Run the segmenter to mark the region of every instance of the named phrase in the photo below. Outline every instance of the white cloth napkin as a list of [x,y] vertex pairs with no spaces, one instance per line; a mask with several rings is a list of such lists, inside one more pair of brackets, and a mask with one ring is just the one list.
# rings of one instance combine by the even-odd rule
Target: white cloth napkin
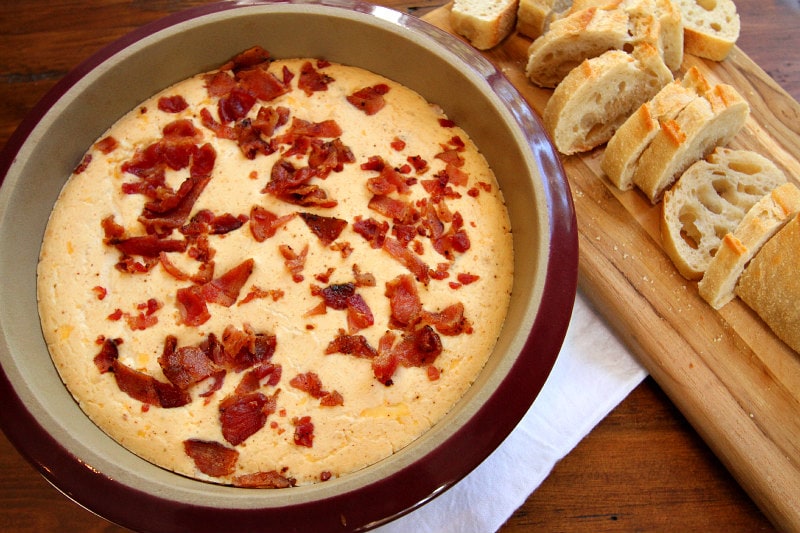
[[[557,462],[565,456],[617,405],[647,376],[646,371],[634,358],[579,290],[565,342],[553,370],[539,396],[519,424],[499,448],[461,482],[419,509],[375,530],[380,533],[488,533],[497,531],[543,481]],[[486,494],[491,494],[490,504]]]

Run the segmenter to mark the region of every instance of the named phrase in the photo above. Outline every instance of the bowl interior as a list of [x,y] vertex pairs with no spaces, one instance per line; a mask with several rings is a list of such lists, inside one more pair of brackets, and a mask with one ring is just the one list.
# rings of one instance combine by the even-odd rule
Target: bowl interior
[[[42,428],[81,464],[102,476],[137,491],[185,504],[226,509],[274,509],[355,494],[363,487],[388,480],[457,436],[464,426],[507,381],[529,339],[545,289],[548,263],[551,259],[551,179],[561,180],[559,165],[530,110],[520,100],[509,84],[490,64],[465,45],[415,19],[384,8],[357,4],[336,5],[272,3],[247,5],[227,4],[165,21],[131,36],[86,63],[31,127],[12,159],[0,193],[0,362],[13,391]],[[508,317],[495,351],[474,386],[444,420],[410,446],[390,458],[361,471],[327,483],[283,491],[257,491],[219,486],[180,477],[143,461],[111,440],[84,416],[63,385],[52,364],[40,330],[36,301],[35,270],[47,218],[61,187],[85,151],[115,120],[158,90],[189,76],[216,66],[242,50],[259,43],[276,57],[318,57],[366,68],[411,87],[437,105],[469,133],[492,166],[503,190],[512,222],[515,251],[515,281]],[[375,513],[403,513],[468,473],[462,469],[432,477],[422,496],[413,494]],[[512,410],[512,418],[480,436],[472,435],[475,447],[496,446],[522,416]],[[543,350],[540,367],[532,370],[535,390],[520,392],[530,406],[557,354]],[[53,480],[58,487],[81,502],[77,487],[63,489],[62,480]],[[570,209],[569,200],[559,209]]]

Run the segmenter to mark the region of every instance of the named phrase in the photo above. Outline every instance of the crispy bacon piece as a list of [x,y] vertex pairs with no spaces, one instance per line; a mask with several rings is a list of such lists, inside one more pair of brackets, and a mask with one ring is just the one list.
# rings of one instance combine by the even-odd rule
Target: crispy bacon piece
[[201,291],[203,298],[208,302],[230,307],[238,299],[239,293],[254,269],[254,260],[249,258],[225,273],[202,286]]
[[82,159],[73,171],[75,175],[83,173],[87,169],[93,158],[92,154],[85,154]]
[[397,336],[392,331],[387,331],[380,339],[376,357],[372,360],[372,367],[375,378],[381,383],[387,386],[392,385],[392,378],[399,364],[399,360],[392,348]]
[[427,286],[430,280],[429,267],[416,255],[406,247],[401,244],[398,240],[391,238],[386,238],[382,247],[385,251],[406,268],[415,276],[416,280]]
[[367,189],[375,195],[384,196],[396,192],[403,194],[408,194],[411,190],[404,176],[394,168],[389,166],[384,166],[380,171],[379,176],[367,179]]
[[385,106],[385,100],[383,96],[388,93],[390,89],[388,85],[384,84],[378,84],[374,86],[362,88],[347,96],[347,101],[357,108],[363,111],[368,115],[374,115]]
[[184,110],[188,107],[188,104],[183,96],[179,95],[174,95],[172,96],[164,96],[159,99],[157,105],[158,109],[164,112],[171,113],[178,113]]
[[335,390],[323,396],[320,400],[320,405],[325,407],[329,407],[340,406],[344,405],[344,399],[342,394]]
[[353,226],[353,230],[364,238],[368,242],[372,248],[378,249],[382,247],[389,229],[389,225],[387,221],[377,222],[374,218],[362,219],[361,216],[356,216]]
[[245,215],[234,216],[231,212],[220,215],[215,215],[211,210],[205,209],[201,209],[193,215],[190,221],[180,228],[180,232],[189,237],[193,237],[208,234],[220,235],[228,233],[237,229],[243,225],[249,218]]
[[289,383],[292,387],[307,393],[314,398],[319,399],[329,393],[323,389],[322,381],[316,373],[312,372],[305,372],[297,375],[291,379]]
[[217,105],[219,119],[224,123],[236,121],[245,117],[256,102],[256,97],[249,92],[238,87],[234,87],[230,92],[219,99]]
[[272,137],[278,127],[285,125],[288,121],[290,114],[290,109],[283,106],[273,107],[268,107],[262,106],[258,111],[256,119],[252,121],[252,129],[258,132],[262,136],[267,137]]
[[279,383],[282,375],[282,366],[270,363],[262,363],[249,370],[242,378],[235,390],[235,395],[241,395],[253,392],[257,390],[262,386],[262,382],[266,379],[266,385],[275,386]]
[[221,71],[229,70],[234,72],[255,67],[270,61],[270,53],[261,46],[256,45],[237,54],[220,67]]
[[302,274],[309,248],[307,243],[299,254],[295,252],[291,246],[283,244],[279,246],[279,250],[284,259],[284,263],[291,274],[294,282],[298,283],[304,281],[304,277]]
[[422,311],[421,317],[423,321],[433,326],[437,331],[443,335],[452,336],[459,335],[463,333],[471,334],[473,330],[471,322],[464,316],[464,305],[460,301],[444,308],[441,312],[436,312]]
[[336,200],[329,199],[326,193],[316,185],[308,183],[315,175],[314,169],[307,167],[296,168],[289,160],[281,158],[273,166],[270,173],[270,180],[262,191],[291,204],[304,206],[333,207],[337,205]]
[[251,208],[250,217],[250,229],[254,239],[258,242],[262,242],[275,235],[278,229],[286,224],[297,214],[293,213],[279,217],[265,208],[257,205]]
[[108,154],[114,151],[118,146],[118,141],[112,136],[106,136],[98,141],[94,144],[94,148],[95,148],[104,154]]
[[100,351],[93,359],[95,365],[102,374],[113,370],[114,363],[118,358],[119,354],[118,350],[118,346],[122,343],[122,339],[109,339],[105,338],[102,342]]
[[128,256],[136,255],[146,257],[159,257],[161,253],[178,252],[184,252],[187,247],[187,241],[171,239],[162,239],[155,235],[147,235],[143,236],[137,236],[120,239],[114,239],[106,240],[107,244],[115,246],[123,255]]
[[221,369],[210,360],[204,350],[196,346],[186,346],[177,348],[177,338],[169,334],[165,341],[163,352],[159,359],[159,363],[166,378],[176,386],[183,390],[216,374]]
[[356,293],[354,283],[345,283],[341,284],[331,284],[321,290],[320,295],[322,296],[326,306],[338,310],[347,310],[347,317],[348,329],[352,333],[370,326],[374,324],[374,317],[369,307],[361,295]]
[[265,425],[268,415],[276,411],[275,397],[269,398],[262,393],[254,392],[249,394],[229,396],[222,401],[219,406],[219,414],[223,436],[231,445],[236,446],[258,431]]
[[368,327],[374,324],[374,317],[367,303],[360,294],[355,294],[348,299],[347,312],[348,332],[355,332]]
[[181,323],[190,326],[198,326],[206,322],[211,316],[205,303],[214,303],[228,307],[235,303],[242,288],[254,269],[254,260],[249,258],[220,276],[200,285],[194,285],[178,289],[176,295],[176,304],[178,308]]
[[290,380],[290,386],[307,393],[314,398],[320,400],[320,405],[328,407],[343,405],[343,396],[337,391],[329,392],[323,389],[322,381],[316,373],[312,372],[308,372],[299,374]]
[[291,144],[295,138],[300,137],[329,138],[333,138],[341,136],[343,131],[336,121],[331,119],[320,122],[313,122],[295,117],[293,117],[292,122],[287,132],[281,137],[279,142],[286,144]]
[[291,487],[296,485],[296,479],[287,477],[275,470],[264,471],[241,475],[233,478],[232,482],[234,486],[246,488],[268,488],[279,489]]
[[180,322],[185,325],[190,326],[198,326],[203,324],[211,317],[201,290],[201,286],[196,285],[192,285],[188,287],[178,289],[176,293],[176,305],[179,311]]
[[191,402],[191,398],[189,394],[171,383],[165,383],[157,380],[148,374],[133,369],[116,359],[113,363],[113,371],[117,385],[121,390],[131,397],[146,404],[169,408],[181,407]]
[[367,358],[372,359],[377,355],[377,351],[372,347],[364,336],[360,335],[349,335],[341,331],[339,335],[330,342],[326,348],[325,353],[326,355],[337,353],[352,355],[361,358]]
[[184,451],[194,462],[199,471],[207,475],[214,477],[220,477],[232,474],[235,470],[235,466],[238,460],[239,452],[220,443],[211,441],[207,441],[196,439],[189,439],[184,441]]
[[463,285],[468,285],[475,282],[480,279],[478,275],[473,274],[469,273],[457,273],[457,281]]
[[302,89],[307,95],[311,96],[314,92],[327,90],[327,85],[335,80],[326,74],[318,70],[309,62],[305,62],[301,67],[299,80],[298,81],[298,88]]
[[327,246],[337,239],[348,223],[344,220],[333,217],[328,217],[302,212],[300,216],[312,232],[319,238],[323,245]]
[[441,339],[431,326],[425,325],[412,331],[404,333],[399,343],[394,347],[393,351],[397,356],[401,364],[405,366],[415,366],[420,367],[432,364],[441,353],[442,349]]
[[285,76],[283,80],[279,79],[276,75],[264,69],[258,69],[244,70],[237,73],[235,77],[239,82],[241,88],[259,100],[267,102],[289,92],[291,88]]
[[368,204],[368,208],[398,223],[407,224],[415,224],[419,218],[419,213],[412,203],[384,195],[379,195],[375,194],[370,200]]
[[147,228],[149,234],[167,234],[173,229],[179,228],[185,224],[196,201],[210,180],[210,174],[201,176],[190,176],[184,181],[176,192],[165,196],[157,201],[148,202],[139,221]]
[[[242,371],[263,363],[269,362],[275,351],[278,342],[274,334],[256,333],[246,327],[243,331],[231,326],[227,326],[223,333],[221,344],[221,350],[215,350],[214,345],[208,348],[215,354],[211,357],[218,363],[237,372]],[[216,338],[209,335],[208,344],[216,344]]]
[[390,320],[390,326],[399,329],[404,329],[415,324],[417,322],[422,311],[422,304],[415,284],[413,278],[409,275],[401,275],[386,283],[386,288],[385,295],[390,301],[390,307],[391,311]]
[[314,426],[310,416],[305,416],[293,419],[292,422],[295,427],[294,438],[294,443],[299,446],[309,447],[313,447],[314,433]]
[[341,172],[346,164],[355,163],[355,157],[351,149],[342,143],[341,139],[337,138],[330,141],[325,142],[318,139],[312,139],[310,143],[310,151],[308,161],[309,166],[315,170],[315,175],[321,179],[326,179],[330,172]]

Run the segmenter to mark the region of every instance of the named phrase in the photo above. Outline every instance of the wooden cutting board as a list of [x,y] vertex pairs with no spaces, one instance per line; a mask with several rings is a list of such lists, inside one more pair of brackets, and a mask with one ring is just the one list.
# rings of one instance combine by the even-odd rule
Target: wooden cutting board
[[[580,253],[580,286],[664,390],[773,523],[782,530],[800,530],[800,356],[775,337],[766,325],[737,298],[717,312],[698,296],[697,285],[682,278],[662,249],[659,227],[660,206],[654,206],[638,191],[620,192],[599,170],[603,152],[601,147],[589,153],[562,158],[577,212]],[[751,105],[751,117],[729,147],[752,149],[773,160],[797,185],[800,169],[800,105],[737,47],[724,62],[712,62],[686,55],[682,70],[696,65],[712,83],[724,82],[733,85]],[[540,117],[551,91],[534,86],[524,75],[529,38],[514,34],[499,46],[484,53],[511,81]],[[449,5],[428,13],[423,19],[449,32]]]

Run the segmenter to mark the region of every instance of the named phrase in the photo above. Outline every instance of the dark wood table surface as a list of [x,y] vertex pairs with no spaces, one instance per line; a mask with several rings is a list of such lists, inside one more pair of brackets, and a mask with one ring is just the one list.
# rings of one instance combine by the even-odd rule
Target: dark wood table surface
[[[714,531],[739,532],[772,531],[773,527],[651,378],[646,379],[562,461],[501,529],[503,533],[530,531]],[[209,0],[1,0],[0,5],[0,147],[4,144],[31,107],[69,70],[105,44],[150,21]],[[81,508],[48,484],[0,434],[0,532],[112,532],[127,531]],[[743,27],[737,44],[796,99],[800,99],[800,31],[800,0],[736,0]],[[420,15],[441,5],[443,0],[381,0],[383,4]]]

